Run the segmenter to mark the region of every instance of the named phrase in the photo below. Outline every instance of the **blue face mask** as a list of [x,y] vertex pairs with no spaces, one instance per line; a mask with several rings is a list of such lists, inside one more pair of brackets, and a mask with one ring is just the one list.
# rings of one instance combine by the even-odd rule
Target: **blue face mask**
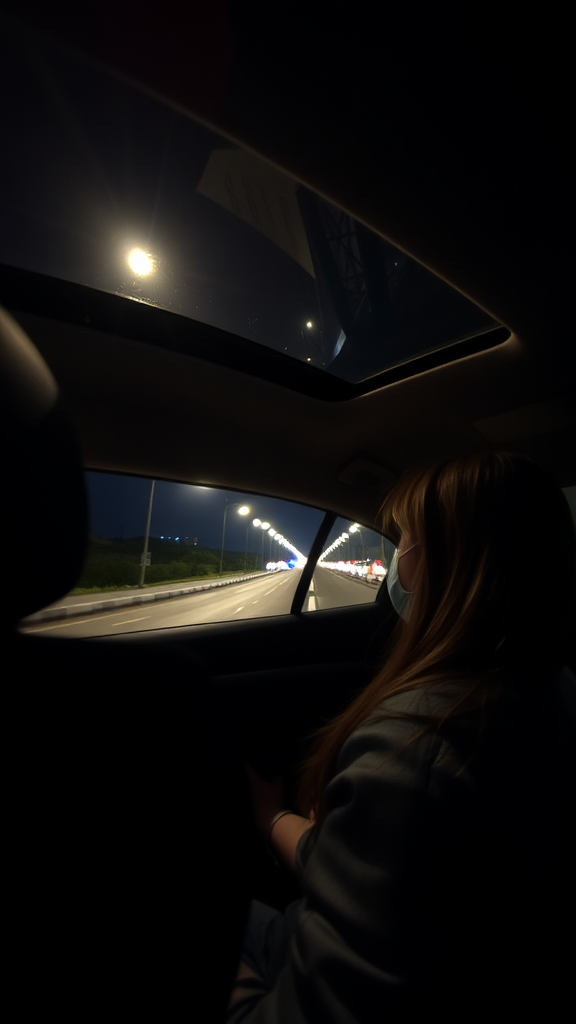
[[399,554],[397,548],[390,564],[386,578],[388,592],[393,606],[398,615],[407,621],[412,596],[412,593],[405,590],[400,582],[398,575],[398,558],[409,551],[417,545],[412,546]]

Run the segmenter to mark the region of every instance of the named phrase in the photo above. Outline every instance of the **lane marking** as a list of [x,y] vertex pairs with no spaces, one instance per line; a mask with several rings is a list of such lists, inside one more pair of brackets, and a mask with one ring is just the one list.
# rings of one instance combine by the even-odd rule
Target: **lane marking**
[[148,614],[147,616],[143,616],[135,618],[128,620],[123,620],[112,625],[116,626],[120,626],[126,624],[132,623],[137,621],[141,621],[144,619],[152,617]]
[[254,601],[253,600],[252,605],[256,605],[254,604],[259,603],[258,601]]
[[238,612],[242,611],[244,606],[240,606],[233,614],[237,614]]
[[113,617],[119,612],[115,611],[116,612],[103,613],[85,620],[79,620],[72,616],[68,617],[65,621],[49,626],[34,628],[23,627],[22,632],[30,633],[34,632],[45,631],[51,629],[64,628],[76,625],[99,621],[104,618],[109,617]]
[[310,611],[313,610],[317,610],[317,602],[315,596],[311,595],[309,598],[308,610]]

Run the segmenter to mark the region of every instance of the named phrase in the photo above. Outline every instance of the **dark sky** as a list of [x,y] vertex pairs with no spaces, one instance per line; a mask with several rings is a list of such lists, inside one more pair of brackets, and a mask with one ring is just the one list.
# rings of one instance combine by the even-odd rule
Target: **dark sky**
[[[151,530],[153,536],[198,538],[198,546],[219,549],[221,542],[225,502],[247,504],[251,510],[249,515],[241,516],[231,506],[226,516],[226,549],[244,551],[248,535],[248,550],[255,552],[257,543],[261,545],[261,530],[252,526],[254,517],[267,522],[306,555],[323,517],[323,512],[281,500],[203,487],[159,481],[155,484]],[[134,477],[88,472],[86,476],[91,509],[91,532],[96,535],[114,538],[121,537],[142,536],[145,531],[151,487],[149,481]]]

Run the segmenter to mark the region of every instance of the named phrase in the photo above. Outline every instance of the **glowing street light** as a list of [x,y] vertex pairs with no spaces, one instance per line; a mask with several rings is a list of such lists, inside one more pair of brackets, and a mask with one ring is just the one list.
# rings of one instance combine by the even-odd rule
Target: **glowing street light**
[[132,272],[138,276],[146,276],[153,272],[155,268],[155,261],[151,255],[138,248],[134,248],[127,254],[127,262]]
[[353,523],[349,528],[349,534],[358,533],[361,541],[362,551],[362,557],[365,558],[365,548],[364,543],[363,528],[357,523]]
[[250,513],[250,506],[242,505],[240,502],[230,503],[227,498],[225,501],[223,517],[222,537],[219,574],[221,577],[223,566],[223,558],[225,538],[225,533],[227,513],[230,508],[237,508],[239,515],[244,516]]
[[261,537],[261,559],[263,565],[264,563],[264,535],[270,528],[270,523],[266,521],[254,520],[254,525],[259,526],[262,532]]

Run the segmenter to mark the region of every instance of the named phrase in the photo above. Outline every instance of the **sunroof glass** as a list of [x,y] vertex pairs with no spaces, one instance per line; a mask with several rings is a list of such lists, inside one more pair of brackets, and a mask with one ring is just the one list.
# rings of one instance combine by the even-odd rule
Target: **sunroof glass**
[[11,158],[2,162],[0,261],[144,301],[235,334],[349,382],[358,382],[404,362],[491,329],[494,320],[382,238],[257,157],[233,145],[135,87],[42,41],[40,52],[22,31],[6,22],[0,37],[0,99],[5,135],[10,141]]

